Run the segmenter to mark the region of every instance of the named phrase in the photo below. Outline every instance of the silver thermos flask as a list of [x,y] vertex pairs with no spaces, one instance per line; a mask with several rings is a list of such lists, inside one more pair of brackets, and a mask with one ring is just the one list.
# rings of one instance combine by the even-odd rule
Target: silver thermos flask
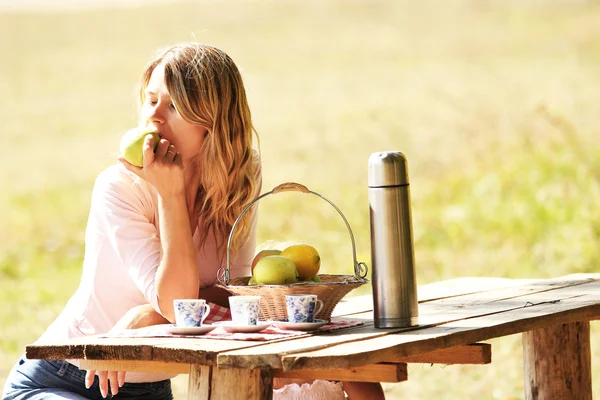
[[368,189],[370,212],[372,283],[373,288],[374,320],[375,328],[398,328],[418,325],[418,305],[414,255],[410,196],[407,160],[403,153],[395,151],[371,153],[368,164]]

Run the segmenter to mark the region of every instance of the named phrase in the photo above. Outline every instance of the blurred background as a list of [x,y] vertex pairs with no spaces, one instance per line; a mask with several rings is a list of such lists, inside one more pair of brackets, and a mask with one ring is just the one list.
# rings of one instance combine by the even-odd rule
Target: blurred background
[[[407,155],[410,171],[418,284],[469,276],[539,278],[598,271],[600,258],[600,112],[600,41],[600,2],[577,0],[336,0],[126,1],[0,0],[0,110],[2,155],[0,163],[0,386],[25,345],[33,342],[55,318],[77,286],[82,262],[84,232],[95,175],[115,161],[121,134],[136,124],[135,88],[143,66],[158,47],[193,39],[223,48],[242,70],[262,150],[264,191],[286,181],[300,182],[331,200],[345,213],[355,233],[359,260],[370,263],[369,224],[367,193],[367,160],[372,151],[399,150]],[[387,399],[518,399],[523,397],[521,337],[517,335],[493,341],[493,364],[480,366],[409,365],[409,381],[385,386]],[[306,241],[321,252],[323,272],[352,273],[351,246],[346,228],[336,211],[315,196],[285,193],[260,201],[259,243],[269,240]],[[600,331],[592,324],[592,357],[600,357]],[[176,399],[184,398],[187,376],[174,378]],[[600,364],[594,364],[594,395],[600,395]],[[353,294],[368,293],[368,286]]]

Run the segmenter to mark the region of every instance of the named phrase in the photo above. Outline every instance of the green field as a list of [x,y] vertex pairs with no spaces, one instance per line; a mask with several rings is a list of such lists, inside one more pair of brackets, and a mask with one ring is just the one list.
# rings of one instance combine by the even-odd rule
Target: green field
[[[0,386],[25,345],[35,340],[60,311],[78,284],[89,199],[96,174],[115,160],[120,135],[136,123],[135,88],[140,71],[156,47],[193,38],[225,49],[242,69],[262,147],[264,190],[286,181],[298,181],[335,202],[346,215],[354,231],[359,259],[370,264],[369,225],[367,193],[367,159],[373,151],[402,150],[409,159],[418,284],[464,276],[547,277],[599,270],[600,256],[600,66],[600,3],[591,1],[527,0],[380,1],[376,0],[238,1],[176,2],[142,8],[43,13],[0,13],[0,109],[2,153],[0,167]],[[520,335],[493,341],[493,364],[484,366],[410,365],[408,382],[385,386],[388,399],[522,399],[523,378]],[[342,221],[332,208],[318,198],[287,193],[261,200],[259,240],[298,240],[310,242],[321,251],[324,271],[351,273],[350,241]],[[592,357],[600,357],[600,330],[592,323]],[[186,391],[184,376],[174,379],[177,400]],[[600,397],[600,363],[594,369],[594,394]]]

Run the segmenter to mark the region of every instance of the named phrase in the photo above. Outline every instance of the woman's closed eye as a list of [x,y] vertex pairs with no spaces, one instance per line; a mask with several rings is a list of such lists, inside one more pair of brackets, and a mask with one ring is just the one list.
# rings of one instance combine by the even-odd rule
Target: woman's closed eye
[[[145,102],[151,106],[156,106],[158,103],[158,101],[153,99],[149,99]],[[169,108],[173,110],[176,110],[176,108],[173,102],[169,102],[168,105]]]

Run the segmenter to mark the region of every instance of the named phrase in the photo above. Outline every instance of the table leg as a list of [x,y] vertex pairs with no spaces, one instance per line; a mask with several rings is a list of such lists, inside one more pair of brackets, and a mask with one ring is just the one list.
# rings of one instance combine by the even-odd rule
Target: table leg
[[592,400],[591,371],[590,332],[590,323],[586,321],[553,326],[523,333],[523,351],[525,386],[525,399],[530,400],[563,399]]
[[272,370],[251,369],[224,369],[213,367],[198,365],[191,365],[190,369],[188,391],[188,400],[203,400],[271,400],[273,395],[273,374]]

